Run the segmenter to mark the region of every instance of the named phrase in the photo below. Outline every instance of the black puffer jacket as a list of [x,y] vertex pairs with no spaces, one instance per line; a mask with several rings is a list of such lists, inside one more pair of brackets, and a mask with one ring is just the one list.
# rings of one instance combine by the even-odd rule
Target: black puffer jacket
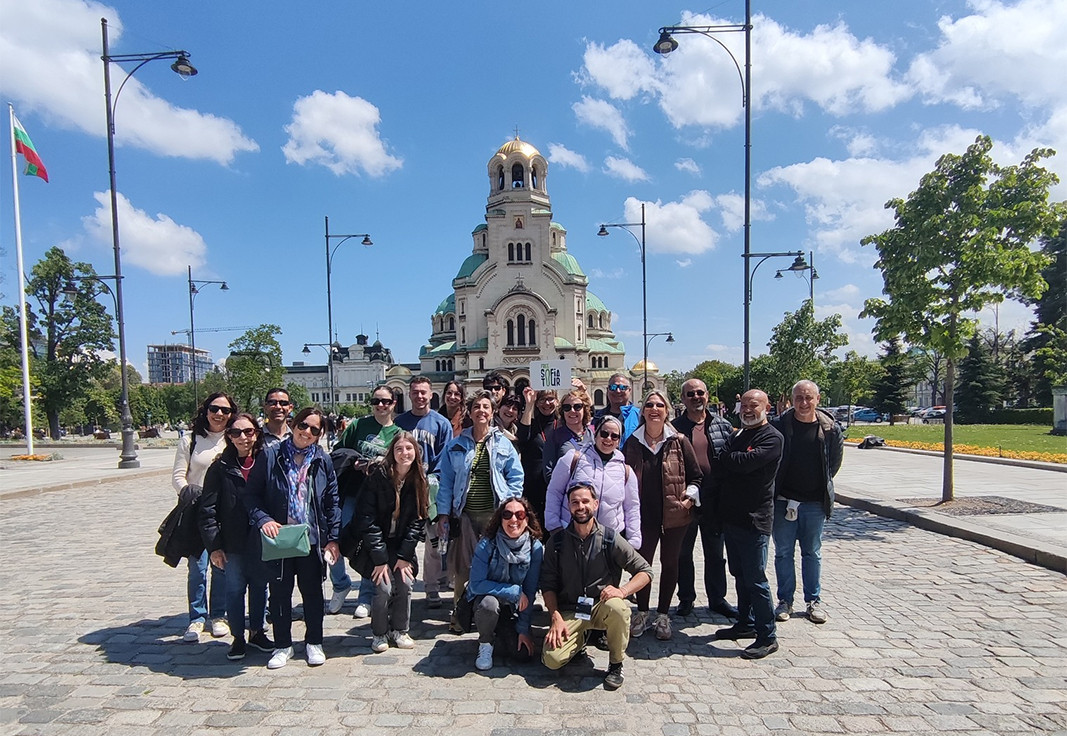
[[394,529],[393,516],[396,505],[396,496],[392,481],[388,478],[382,465],[378,463],[369,470],[358,498],[353,520],[342,536],[341,553],[349,559],[354,570],[364,577],[369,577],[375,566],[385,564],[392,567],[399,558],[412,564],[414,574],[418,572],[416,549],[425,536],[425,519],[419,512],[414,485],[408,480],[401,489],[399,514]]
[[[229,553],[247,554],[251,552],[253,527],[246,509],[239,497],[245,487],[245,482],[236,453],[232,448],[228,448],[209,467],[206,473],[199,507],[198,524],[203,543],[209,553],[219,550]],[[261,453],[255,461],[262,462]]]

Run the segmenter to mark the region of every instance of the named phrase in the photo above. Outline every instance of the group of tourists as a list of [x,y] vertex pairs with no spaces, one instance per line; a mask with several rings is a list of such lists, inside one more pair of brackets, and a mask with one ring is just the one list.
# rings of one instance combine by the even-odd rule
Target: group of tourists
[[[321,446],[327,420],[317,408],[294,409],[285,389],[272,389],[265,398],[263,426],[221,392],[208,396],[179,446],[172,479],[180,499],[195,498],[203,552],[188,559],[189,623],[184,640],[233,635],[228,658],[242,659],[248,646],[270,653],[267,668],[281,668],[292,658],[293,587],[301,591],[307,664],[324,664],[323,625],[325,613],[340,613],[351,590],[358,588],[354,617],[370,618],[373,652],[416,647],[410,633],[412,592],[421,572],[428,609],[443,605],[441,593],[452,588],[450,631],[478,633],[477,670],[489,670],[497,660],[529,661],[537,652],[531,631],[536,615],[548,615],[541,659],[552,670],[588,656],[587,645],[608,650],[607,689],[622,686],[627,642],[651,630],[660,641],[672,639],[671,601],[679,590],[675,618],[692,615],[696,598],[694,548],[700,536],[709,611],[733,624],[715,632],[723,640],[755,639],[741,654],[755,660],[778,650],[776,625],[792,617],[795,591],[794,547],[801,546],[803,592],[809,621],[827,621],[820,597],[821,535],[833,503],[833,476],[841,464],[842,438],[836,422],[818,408],[818,386],[805,380],[793,387],[793,408],[769,423],[767,394],[755,389],[741,396],[740,431],[708,407],[708,387],[692,378],[681,387],[685,412],[674,419],[668,394],[655,388],[635,407],[629,377],[618,373],[609,379],[607,407],[597,412],[580,380],[564,394],[511,385],[494,370],[470,396],[458,381],[445,386],[441,411],[432,410],[430,379],[416,375],[409,385],[410,410],[394,417],[395,396],[383,385],[370,394],[371,414],[349,424],[330,453]],[[773,532],[778,590],[776,607],[764,569]],[[650,589],[657,550],[659,583],[654,612]],[[737,607],[727,602],[727,568],[735,580]],[[295,528],[307,542],[280,553]],[[321,583],[328,575],[334,593],[325,601]]]

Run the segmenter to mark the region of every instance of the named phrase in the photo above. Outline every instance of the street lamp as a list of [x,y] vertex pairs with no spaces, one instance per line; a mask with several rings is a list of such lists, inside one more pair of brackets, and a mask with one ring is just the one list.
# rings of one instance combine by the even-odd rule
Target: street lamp
[[[133,436],[132,418],[129,406],[129,389],[126,371],[126,353],[121,264],[114,144],[114,114],[118,99],[125,84],[145,63],[160,59],[175,59],[171,68],[185,79],[194,75],[198,72],[188,61],[188,53],[184,51],[161,52],[150,54],[129,54],[113,55],[109,54],[107,18],[102,18],[102,59],[104,67],[104,81],[106,112],[113,245],[115,266],[115,285],[116,317],[120,352],[122,447],[118,468],[125,469],[140,467]],[[115,94],[113,102],[111,92],[110,65],[114,62],[140,62],[126,75]]]
[[[325,215],[325,245],[326,267],[328,312],[328,340],[331,347],[334,339],[332,320],[332,282],[331,277],[333,256],[339,246],[351,238],[362,238],[361,245],[368,247],[373,245],[368,233],[352,234],[337,234],[331,235],[329,231],[329,218]],[[331,348],[329,358],[328,369],[330,384],[330,396],[329,407],[331,412],[335,411],[334,377],[333,362],[333,351]],[[333,238],[339,241],[331,251],[330,242]]]
[[642,393],[643,393],[649,390],[649,386],[647,376],[648,371],[647,366],[647,355],[649,346],[656,336],[665,336],[666,338],[665,342],[672,345],[675,341],[672,332],[666,332],[664,333],[649,333],[645,342],[645,357],[642,385]]
[[[793,264],[785,271],[791,271],[804,270],[808,267],[804,260],[802,251],[789,251],[787,252],[751,253],[744,255],[746,263],[746,271],[748,271],[747,265],[750,259],[757,258],[761,259],[751,269],[750,275],[746,284],[745,299],[747,304],[751,303],[754,276],[760,265],[771,258],[782,257],[792,257],[795,259]],[[775,278],[781,278],[782,271],[778,271]]]
[[812,307],[814,310],[814,281],[820,278],[814,266],[813,251],[809,251],[809,261],[806,263],[802,255],[797,256],[792,265],[786,269],[779,269],[776,274],[775,278],[778,279],[782,278],[784,272],[793,272],[797,277],[806,279],[809,284],[809,299],[812,303]]
[[311,352],[310,347],[313,346],[321,347],[327,351],[329,364],[328,368],[330,395],[331,399],[330,404],[332,407],[335,388],[332,367],[333,357],[336,351],[336,346],[331,343],[305,343],[302,349],[303,355],[309,355]]
[[[645,367],[645,378],[642,384],[642,393],[644,389],[644,384],[647,379],[648,342],[647,323],[647,290],[646,267],[646,246],[645,237],[646,233],[645,204],[641,203],[641,221],[637,223],[615,223],[601,224],[597,235],[604,238],[610,234],[607,228],[619,228],[629,233],[638,243],[640,247],[641,261],[642,301],[642,328],[643,350],[643,363]],[[637,226],[641,227],[641,237],[638,239],[635,233],[628,228]]]
[[227,282],[218,280],[193,280],[191,273],[191,264],[188,268],[189,307],[190,323],[190,327],[189,331],[192,355],[192,379],[194,395],[194,412],[198,405],[197,376],[194,317],[194,298],[199,292],[198,286],[216,284],[220,285],[220,290],[225,291],[229,290]]
[[[654,46],[654,51],[664,56],[677,49],[678,43],[671,34],[695,33],[706,36],[717,43],[730,57],[741,76],[742,96],[742,105],[745,111],[744,177],[744,262],[745,266],[744,281],[746,297],[744,303],[744,390],[748,390],[750,386],[750,285],[749,263],[750,259],[751,196],[751,0],[745,0],[745,24],[729,24],[702,26],[668,26],[660,28],[660,37]],[[743,32],[745,43],[744,74],[736,57],[715,34]]]

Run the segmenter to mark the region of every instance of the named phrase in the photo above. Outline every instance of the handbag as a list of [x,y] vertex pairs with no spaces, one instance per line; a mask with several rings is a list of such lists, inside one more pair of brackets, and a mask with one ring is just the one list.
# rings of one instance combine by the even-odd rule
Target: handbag
[[469,600],[467,596],[467,586],[465,583],[456,603],[453,618],[455,623],[461,628],[464,633],[468,633],[472,631],[473,627],[474,608],[473,601]]
[[311,551],[310,536],[310,528],[308,523],[281,525],[276,537],[271,539],[260,529],[262,545],[261,560],[268,561],[307,556]]

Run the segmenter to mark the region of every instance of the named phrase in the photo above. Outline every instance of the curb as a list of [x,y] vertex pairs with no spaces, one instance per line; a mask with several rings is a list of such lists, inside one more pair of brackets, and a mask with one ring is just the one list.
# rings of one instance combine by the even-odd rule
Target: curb
[[[960,460],[1045,470],[1056,472],[1067,473],[1067,464],[1053,463],[1029,460],[953,453],[953,461]],[[893,447],[887,445],[875,448],[864,448],[873,450],[897,452],[944,458],[944,452],[909,448]],[[860,449],[856,444],[846,441],[845,446]]]
[[1028,562],[1067,575],[1067,548],[998,530],[994,535],[980,525],[925,509],[921,509],[903,504],[854,496],[836,490],[835,498],[838,503],[863,510],[881,516],[904,522],[925,530],[980,544],[1006,553]]
[[66,482],[33,488],[29,488],[0,493],[0,499],[20,498],[36,496],[45,493],[94,486],[119,480],[127,480],[153,477],[168,474],[172,472],[170,468],[160,468],[156,469],[145,470],[119,475],[111,475],[93,479]]

